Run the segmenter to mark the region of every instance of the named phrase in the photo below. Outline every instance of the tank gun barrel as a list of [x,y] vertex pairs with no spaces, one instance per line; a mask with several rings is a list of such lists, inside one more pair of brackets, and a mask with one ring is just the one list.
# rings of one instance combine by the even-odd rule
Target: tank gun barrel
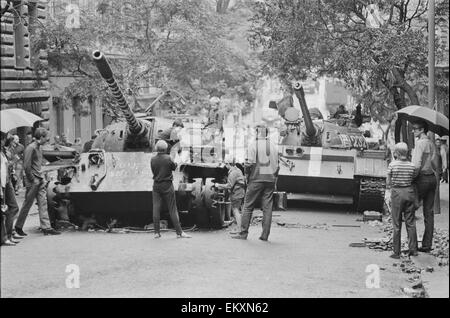
[[106,59],[106,58],[102,52],[96,49],[93,53],[93,59],[95,63],[98,70],[107,83],[123,114],[128,124],[130,133],[134,135],[145,135],[147,132],[147,127],[143,124],[136,118],[124,97],[115,79],[112,71],[109,64]]
[[305,94],[302,85],[298,82],[294,84],[294,88],[295,94],[298,98],[302,113],[303,113],[306,131],[306,134],[311,137],[315,136],[317,132],[315,127],[312,121],[310,113],[306,103],[305,96]]

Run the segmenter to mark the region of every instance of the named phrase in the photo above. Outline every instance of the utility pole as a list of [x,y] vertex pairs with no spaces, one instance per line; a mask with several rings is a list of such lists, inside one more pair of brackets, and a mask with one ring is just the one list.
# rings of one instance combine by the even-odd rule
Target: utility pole
[[[435,0],[429,0],[428,3],[428,75],[429,79],[428,90],[428,107],[434,110],[435,102],[435,38]],[[436,175],[437,184],[434,205],[434,214],[441,214],[440,203],[440,174],[437,170]],[[434,144],[435,141],[434,132],[431,139]]]
[[429,38],[428,45],[428,74],[429,78],[428,93],[428,107],[433,109],[435,104],[435,0],[429,0],[428,5],[428,33]]

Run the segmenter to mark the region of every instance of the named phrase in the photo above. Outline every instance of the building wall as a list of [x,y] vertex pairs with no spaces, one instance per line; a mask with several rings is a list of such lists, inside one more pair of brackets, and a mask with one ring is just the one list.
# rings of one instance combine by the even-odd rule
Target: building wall
[[83,143],[91,139],[91,136],[94,135],[96,129],[101,129],[104,127],[103,122],[103,114],[101,106],[98,102],[94,102],[92,106],[88,101],[84,101],[83,108],[90,112],[84,114],[76,115],[72,104],[74,101],[68,105],[64,103],[61,97],[65,87],[67,87],[77,78],[73,76],[51,76],[50,79],[52,104],[50,112],[50,123],[49,127],[52,140],[54,136],[65,134],[69,142],[73,142],[75,138],[80,137]]
[[[0,21],[1,25],[1,64],[0,68],[1,74],[1,109],[16,108],[20,108],[34,113],[44,118],[46,121],[41,125],[48,128],[49,110],[49,90],[48,73],[44,72],[38,77],[33,70],[39,60],[44,66],[48,65],[46,52],[41,50],[38,54],[32,56],[30,46],[30,37],[34,36],[33,23],[30,25],[34,18],[42,22],[46,17],[46,8],[44,4],[35,0],[21,1],[12,1],[15,10],[10,7],[7,12],[3,14]],[[25,132],[22,128],[18,133],[23,139]],[[20,17],[16,12],[20,12]]]

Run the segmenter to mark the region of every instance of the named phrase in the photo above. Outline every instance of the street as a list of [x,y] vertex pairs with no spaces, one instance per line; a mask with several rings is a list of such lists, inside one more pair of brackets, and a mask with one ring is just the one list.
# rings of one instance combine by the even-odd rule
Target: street
[[[234,297],[238,298],[321,297],[409,297],[400,289],[410,285],[407,280],[411,275],[403,273],[390,257],[391,251],[380,252],[366,248],[349,247],[349,243],[362,242],[363,238],[382,236],[378,227],[358,221],[362,216],[348,212],[348,207],[298,202],[294,202],[294,207],[285,212],[275,211],[270,241],[266,243],[258,240],[261,229],[259,224],[250,228],[249,240],[243,241],[230,239],[228,230],[194,232],[191,240],[177,240],[174,232],[164,232],[161,240],[155,240],[151,234],[118,234],[75,232],[66,232],[59,236],[44,236],[37,231],[38,219],[36,213],[31,216],[24,229],[30,235],[14,248],[1,247],[1,297],[172,297],[179,298]],[[438,267],[435,257],[421,253],[412,260],[420,267],[433,266],[435,272],[421,274],[427,294],[431,297],[449,297],[448,266]],[[449,218],[448,209],[448,184],[441,187],[442,213],[435,218],[436,228],[448,231]],[[367,265],[376,264],[380,269],[380,288],[366,288]],[[79,288],[66,288],[66,280],[70,273],[66,273],[66,267],[72,263],[79,267]],[[418,234],[420,240],[423,230],[423,219],[418,215]]]

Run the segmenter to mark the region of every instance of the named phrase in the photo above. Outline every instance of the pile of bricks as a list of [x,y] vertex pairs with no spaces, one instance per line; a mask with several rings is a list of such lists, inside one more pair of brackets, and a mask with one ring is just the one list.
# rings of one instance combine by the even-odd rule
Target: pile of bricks
[[438,262],[439,266],[448,266],[449,264],[449,231],[447,230],[435,230],[434,239],[434,249],[431,254],[438,258]]

